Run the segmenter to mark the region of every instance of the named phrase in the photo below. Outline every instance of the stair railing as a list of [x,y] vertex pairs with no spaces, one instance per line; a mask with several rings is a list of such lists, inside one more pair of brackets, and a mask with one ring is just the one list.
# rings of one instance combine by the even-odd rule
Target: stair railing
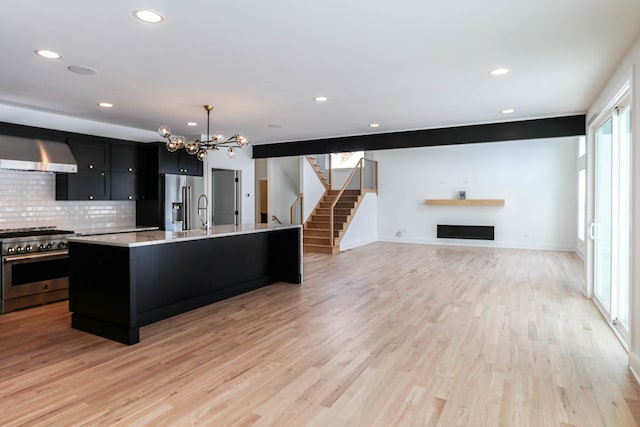
[[[340,190],[333,201],[329,209],[329,228],[330,244],[333,248],[335,246],[334,229],[334,215],[335,208],[342,196],[345,190],[350,189],[359,189],[361,196],[365,192],[374,192],[378,193],[378,161],[367,159],[363,157],[359,160],[358,164],[354,167]],[[360,185],[354,188],[352,181],[357,172],[360,176],[356,185]],[[365,165],[369,165],[370,166],[365,168]]]
[[[303,193],[300,193],[297,197],[292,204],[290,208],[290,224],[303,224],[304,220],[303,203]],[[296,209],[299,209],[298,222],[295,222],[296,218],[295,211],[296,213]]]

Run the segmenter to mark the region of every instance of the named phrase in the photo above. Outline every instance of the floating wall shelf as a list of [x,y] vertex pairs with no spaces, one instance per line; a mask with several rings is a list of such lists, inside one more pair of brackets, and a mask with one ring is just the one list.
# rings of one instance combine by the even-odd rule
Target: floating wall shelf
[[505,199],[427,199],[425,204],[432,206],[505,206]]

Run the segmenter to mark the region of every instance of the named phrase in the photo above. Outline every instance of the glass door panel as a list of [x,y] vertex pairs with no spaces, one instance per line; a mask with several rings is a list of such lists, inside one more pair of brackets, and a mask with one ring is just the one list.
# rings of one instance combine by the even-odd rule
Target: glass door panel
[[596,299],[607,313],[611,315],[611,292],[612,260],[611,230],[612,225],[612,123],[611,117],[597,130],[595,140],[595,200],[594,221],[591,226],[591,237],[594,241],[594,294]]
[[616,229],[613,235],[616,249],[617,268],[615,268],[614,283],[615,304],[612,315],[617,327],[624,337],[629,337],[629,290],[630,250],[630,199],[631,191],[630,187],[631,179],[631,107],[627,105],[618,109],[617,114],[617,125],[614,129],[618,147],[617,202],[613,204],[617,209],[616,222]]

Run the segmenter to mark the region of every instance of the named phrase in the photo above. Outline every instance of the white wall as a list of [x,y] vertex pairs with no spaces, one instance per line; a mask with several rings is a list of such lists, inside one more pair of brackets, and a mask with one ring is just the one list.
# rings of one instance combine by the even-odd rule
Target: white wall
[[210,151],[203,165],[205,186],[205,192],[208,196],[210,201],[212,200],[211,193],[211,169],[227,169],[240,171],[240,195],[239,204],[240,216],[238,220],[242,224],[250,224],[255,223],[255,181],[254,176],[255,172],[254,161],[251,157],[252,152],[250,148],[245,147],[237,150],[237,156],[232,159],[227,156],[224,150],[216,151]]
[[377,241],[378,205],[378,196],[374,193],[366,193],[357,211],[340,243],[340,250],[343,251]]
[[284,157],[268,159],[269,222],[272,223],[271,219],[273,215],[277,216],[283,224],[290,224],[290,207],[300,192],[300,163],[298,157],[293,157]]
[[[589,110],[587,117],[589,121],[604,110],[609,102],[627,81],[631,81],[632,98],[631,102],[632,114],[632,160],[631,217],[630,304],[630,331],[631,335],[629,355],[630,366],[637,379],[640,372],[640,86],[640,38],[638,38],[633,46],[616,70]],[[592,248],[589,244],[588,253],[589,260],[592,256]]]
[[323,196],[325,192],[325,187],[318,177],[315,171],[305,156],[299,156],[300,166],[300,177],[301,181],[300,186],[302,188],[303,198],[303,213],[304,221],[306,221],[315,208],[317,204]]
[[[548,139],[376,151],[373,156],[379,163],[378,238],[382,240],[437,244],[474,245],[521,248],[576,250],[577,185],[576,167],[577,137]],[[436,239],[436,224],[473,225],[495,225],[495,241],[448,239]],[[506,207],[452,207],[426,206],[426,199],[456,198],[459,190],[466,190],[468,199],[506,199]]]

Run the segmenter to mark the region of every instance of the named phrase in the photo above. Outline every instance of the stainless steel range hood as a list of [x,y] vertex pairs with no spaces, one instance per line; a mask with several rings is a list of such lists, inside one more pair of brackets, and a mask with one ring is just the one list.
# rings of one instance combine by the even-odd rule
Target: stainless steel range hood
[[59,142],[48,141],[37,139],[0,135],[0,169],[52,172],[73,173],[77,173],[77,164],[67,144]]

